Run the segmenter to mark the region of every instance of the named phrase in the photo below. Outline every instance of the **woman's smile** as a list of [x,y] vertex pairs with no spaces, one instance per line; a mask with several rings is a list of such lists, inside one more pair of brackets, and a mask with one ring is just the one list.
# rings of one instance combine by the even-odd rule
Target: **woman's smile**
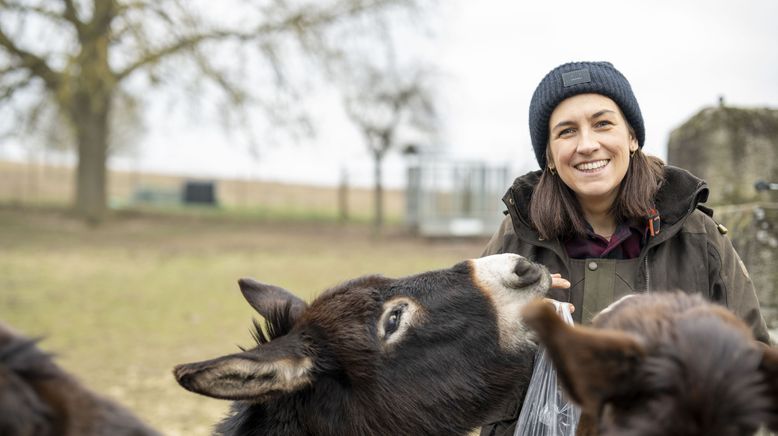
[[549,125],[549,145],[550,157],[549,166],[554,169],[565,184],[574,192],[584,208],[591,204],[611,203],[615,198],[618,189],[628,170],[631,151],[637,149],[638,145],[616,103],[609,98],[598,94],[579,94],[562,101],[551,114]]
[[593,174],[601,172],[609,163],[611,161],[608,159],[603,159],[599,160],[591,161],[580,163],[574,166],[578,170],[587,174]]

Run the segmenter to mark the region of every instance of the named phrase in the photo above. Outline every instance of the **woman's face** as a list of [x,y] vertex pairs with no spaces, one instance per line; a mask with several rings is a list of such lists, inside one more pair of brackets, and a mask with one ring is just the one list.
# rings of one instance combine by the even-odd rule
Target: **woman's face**
[[573,190],[584,207],[588,204],[609,207],[616,198],[619,186],[627,171],[631,152],[638,149],[638,144],[617,104],[609,98],[598,94],[580,94],[564,100],[552,112],[549,123],[549,148],[550,154],[549,167],[555,169],[564,183]]

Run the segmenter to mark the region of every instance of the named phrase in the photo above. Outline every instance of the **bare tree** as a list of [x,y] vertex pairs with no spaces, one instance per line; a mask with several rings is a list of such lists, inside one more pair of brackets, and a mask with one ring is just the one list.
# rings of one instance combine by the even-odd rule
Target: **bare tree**
[[[59,110],[57,104],[46,94],[38,95],[39,100],[36,105],[32,106],[24,119],[26,123],[19,125],[16,134],[24,137],[26,142],[31,142],[30,146],[43,151],[52,151],[60,153],[66,153],[79,149],[71,124]],[[112,155],[119,153],[131,153],[136,151],[138,141],[145,132],[145,120],[143,119],[142,108],[139,98],[120,89],[114,97],[109,124],[108,153]]]
[[[217,90],[222,104],[231,109],[256,103],[275,126],[296,119],[305,126],[305,115],[297,112],[298,90],[292,70],[304,62],[306,75],[327,69],[328,57],[343,37],[369,37],[372,28],[382,28],[386,15],[412,10],[421,0],[219,0],[217,9],[204,0],[0,0],[0,103],[15,110],[18,118],[30,117],[30,96],[44,95],[52,101],[69,125],[78,150],[78,163],[74,207],[78,214],[90,221],[100,222],[106,209],[107,161],[111,134],[111,117],[121,91],[141,97],[149,86],[174,85],[196,93]],[[19,123],[9,122],[10,129]]]
[[430,84],[432,74],[427,70],[419,67],[403,69],[394,68],[378,69],[366,62],[351,71],[345,93],[344,104],[347,115],[359,129],[373,158],[374,168],[374,227],[376,232],[380,231],[384,223],[382,169],[383,160],[389,150],[412,138],[417,139],[419,135],[434,137],[437,124],[433,94]]

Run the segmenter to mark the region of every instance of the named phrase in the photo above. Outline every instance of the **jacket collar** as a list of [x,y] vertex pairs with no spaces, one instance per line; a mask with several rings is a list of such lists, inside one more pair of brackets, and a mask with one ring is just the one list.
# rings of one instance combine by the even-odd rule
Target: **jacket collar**
[[[698,205],[707,201],[709,190],[706,182],[683,169],[666,164],[664,168],[664,178],[655,199],[656,208],[660,214],[663,225],[670,226],[682,221],[693,212]],[[529,227],[529,205],[534,187],[538,184],[542,171],[537,169],[517,178],[503,197],[503,201],[512,212],[512,216],[517,216],[525,227]]]

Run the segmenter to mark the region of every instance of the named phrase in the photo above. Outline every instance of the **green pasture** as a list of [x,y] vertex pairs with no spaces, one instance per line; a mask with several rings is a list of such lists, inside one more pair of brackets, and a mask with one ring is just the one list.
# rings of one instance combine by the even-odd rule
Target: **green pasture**
[[170,372],[175,364],[213,357],[238,350],[237,345],[251,345],[250,319],[257,316],[242,299],[235,280],[247,276],[288,288],[308,300],[325,289],[344,280],[370,273],[398,276],[449,266],[462,259],[477,256],[487,241],[429,241],[408,236],[399,227],[391,228],[380,237],[373,237],[369,225],[315,221],[236,218],[230,216],[174,214],[127,213],[114,215],[102,226],[91,229],[57,209],[0,208],[0,319],[29,335],[43,337],[40,347],[55,354],[60,364],[93,389],[123,403],[166,435],[209,435],[211,426],[226,412],[228,403],[191,394],[177,386]]

